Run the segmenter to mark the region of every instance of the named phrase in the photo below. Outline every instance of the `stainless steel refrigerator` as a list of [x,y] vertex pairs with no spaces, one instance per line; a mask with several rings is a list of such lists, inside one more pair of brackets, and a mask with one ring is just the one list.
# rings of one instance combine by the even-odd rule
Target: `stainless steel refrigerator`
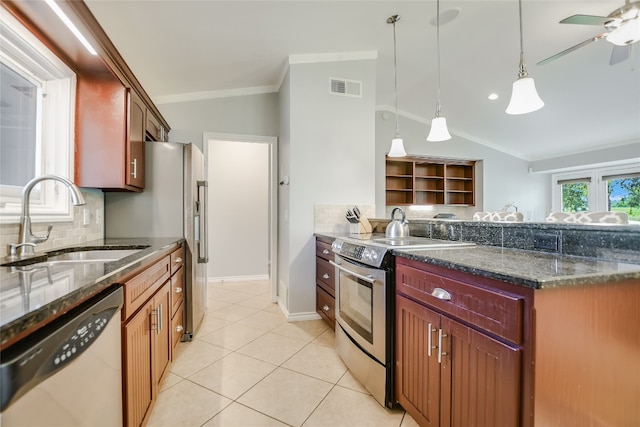
[[145,190],[141,193],[105,193],[105,238],[130,237],[184,237],[186,241],[185,254],[185,303],[186,328],[183,340],[189,340],[197,330],[203,318],[206,308],[207,272],[207,187],[204,156],[198,147],[192,144],[153,142],[145,142]]

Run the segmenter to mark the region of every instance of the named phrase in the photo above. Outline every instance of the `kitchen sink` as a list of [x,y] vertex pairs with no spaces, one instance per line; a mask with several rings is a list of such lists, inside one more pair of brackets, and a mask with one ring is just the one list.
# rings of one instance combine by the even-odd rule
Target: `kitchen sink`
[[134,254],[142,250],[143,249],[118,249],[110,250],[87,250],[63,253],[52,256],[48,256],[45,262],[49,263],[53,262],[58,263],[71,263],[94,262],[109,262],[118,260]]

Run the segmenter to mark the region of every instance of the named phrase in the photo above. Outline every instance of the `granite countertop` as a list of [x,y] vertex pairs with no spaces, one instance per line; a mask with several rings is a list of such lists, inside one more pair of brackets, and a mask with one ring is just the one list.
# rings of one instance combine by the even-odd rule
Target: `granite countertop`
[[[28,266],[0,267],[0,347],[26,335],[33,329],[40,327],[49,321],[109,287],[115,284],[121,284],[120,280],[135,270],[145,265],[161,253],[181,244],[184,238],[124,238],[96,240],[73,246],[49,251],[49,255],[71,252],[78,248],[95,249],[142,249],[138,252],[114,262],[93,262],[74,264],[58,264],[44,267]],[[28,260],[46,261],[46,254],[37,254]],[[8,262],[6,257],[2,263]]]
[[640,286],[640,264],[606,261],[590,258],[558,255],[535,251],[484,246],[433,250],[392,250],[393,254],[397,256],[463,272],[516,284],[536,289],[540,289],[571,285],[584,285],[623,280],[637,280]]

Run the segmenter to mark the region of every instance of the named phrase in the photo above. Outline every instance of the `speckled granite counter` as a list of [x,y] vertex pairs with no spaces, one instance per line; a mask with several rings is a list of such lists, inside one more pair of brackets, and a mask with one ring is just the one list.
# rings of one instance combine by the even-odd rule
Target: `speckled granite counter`
[[[0,347],[23,336],[92,296],[115,284],[135,270],[146,265],[163,252],[167,251],[183,243],[183,238],[121,238],[91,241],[83,244],[48,252],[50,255],[73,251],[74,248],[142,249],[138,252],[115,262],[95,262],[76,264],[61,264],[44,267],[31,266],[13,267],[0,267]],[[42,261],[46,261],[46,256],[41,254],[34,257]],[[28,281],[23,279],[25,275],[29,275]]]
[[591,258],[567,256],[515,249],[506,249],[487,246],[475,246],[477,247],[434,250],[392,250],[394,255],[438,266],[538,289],[570,285],[582,285],[622,280],[637,280],[640,287],[640,253],[638,253],[638,264],[606,261]]

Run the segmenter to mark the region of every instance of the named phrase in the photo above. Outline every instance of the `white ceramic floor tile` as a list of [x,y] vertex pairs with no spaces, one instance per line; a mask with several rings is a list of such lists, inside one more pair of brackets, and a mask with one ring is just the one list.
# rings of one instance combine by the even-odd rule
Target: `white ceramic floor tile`
[[249,343],[265,333],[264,330],[236,323],[232,323],[222,328],[216,330],[208,334],[200,336],[199,340],[231,350],[235,350]]
[[292,426],[300,426],[327,394],[332,387],[329,383],[309,377],[305,375],[283,369],[278,368],[246,393],[239,398],[238,402]]
[[304,423],[304,427],[324,427],[328,426],[337,427],[352,427],[357,426],[384,427],[388,427],[392,426],[399,427],[403,417],[404,411],[400,410],[389,410],[379,404],[373,397],[351,390],[341,387],[334,387],[318,407]]
[[361,384],[353,375],[348,369],[342,377],[338,382],[337,385],[343,387],[356,391],[366,394],[370,394],[367,389],[363,386]]
[[347,368],[337,354],[335,350],[321,345],[313,344],[309,344],[294,355],[283,364],[282,367],[320,379],[329,382],[333,384],[337,383],[347,370]]
[[287,427],[287,425],[247,407],[234,402],[201,427]]
[[232,322],[234,322],[249,316],[256,313],[260,310],[254,308],[242,306],[235,304],[216,310],[208,310],[206,315],[218,318]]
[[271,332],[293,338],[303,340],[308,342],[317,338],[329,329],[326,323],[322,320],[309,320],[311,321],[288,322],[272,330]]
[[260,311],[242,319],[236,323],[264,330],[269,331],[277,327],[286,323],[286,319],[282,313],[275,313],[264,311]]
[[401,427],[419,427],[419,425],[411,415],[405,412],[401,425]]
[[237,352],[277,365],[281,364],[292,356],[307,344],[303,341],[297,340],[268,332],[246,345],[237,350]]
[[326,346],[335,349],[335,332],[333,329],[329,328],[328,329],[316,338],[312,343]]
[[229,350],[204,342],[197,340],[184,343],[179,343],[179,353],[170,367],[170,372],[184,378],[189,376],[220,359],[231,352]]
[[162,382],[160,391],[163,391],[171,387],[181,381],[183,381],[183,378],[177,375],[170,372],[167,372],[164,377],[163,381]]
[[236,291],[223,288],[214,288],[209,290],[208,295],[208,299],[230,303],[236,303],[243,300],[250,298],[255,295],[242,292]]
[[183,381],[159,394],[158,399],[149,418],[148,427],[157,427],[164,426],[168,427],[185,426],[200,426],[209,420],[232,402],[231,400],[198,385],[187,381]]
[[207,301],[207,310],[217,310],[228,306],[232,304],[233,303],[217,300],[212,298],[208,298]]
[[199,337],[210,333],[223,327],[233,323],[233,322],[221,319],[217,317],[213,317],[208,315],[205,315],[202,322],[200,326],[194,335],[194,338],[199,338]]
[[246,391],[252,387],[278,367],[277,366],[237,353],[232,353],[196,373],[189,377],[189,380],[201,385],[224,396],[235,400]]
[[[277,304],[271,301],[271,297],[270,293],[266,293],[268,294],[257,295],[241,301],[237,302],[238,305],[242,305],[244,306],[256,308],[262,310],[271,310],[274,306],[279,308]],[[282,312],[280,309],[278,311]]]

